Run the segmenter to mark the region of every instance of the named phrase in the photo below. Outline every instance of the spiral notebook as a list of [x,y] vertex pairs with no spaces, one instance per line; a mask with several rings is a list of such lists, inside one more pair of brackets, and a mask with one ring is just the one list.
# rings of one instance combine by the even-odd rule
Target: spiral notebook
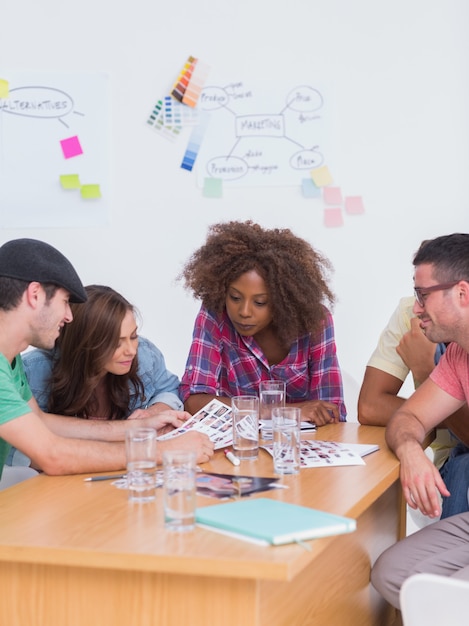
[[306,540],[353,532],[356,528],[356,523],[354,519],[337,515],[314,509],[267,498],[258,498],[233,502],[200,508],[196,509],[196,520],[198,524],[211,530],[263,545],[278,545],[295,542],[300,543]]

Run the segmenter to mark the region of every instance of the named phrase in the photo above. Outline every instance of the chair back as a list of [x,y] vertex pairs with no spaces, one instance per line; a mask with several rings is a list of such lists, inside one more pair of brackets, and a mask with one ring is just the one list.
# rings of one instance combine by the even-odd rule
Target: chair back
[[419,573],[411,576],[405,580],[400,592],[400,600],[402,616],[404,626],[466,626],[469,622],[468,614],[469,600],[469,580],[465,580],[432,574]]
[[358,398],[360,390],[360,384],[346,371],[341,369],[343,387],[344,399],[347,411],[347,421],[352,422],[358,422],[357,414]]
[[11,466],[5,465],[3,469],[2,476],[0,480],[0,490],[7,488],[17,483],[27,479],[38,475],[37,471],[30,467],[24,466]]

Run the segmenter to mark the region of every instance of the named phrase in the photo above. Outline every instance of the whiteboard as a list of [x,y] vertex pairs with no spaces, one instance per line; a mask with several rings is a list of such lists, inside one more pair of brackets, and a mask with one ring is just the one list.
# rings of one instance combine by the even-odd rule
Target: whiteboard
[[[367,0],[292,0],[282,3],[260,0],[231,3],[209,0],[161,4],[145,0],[107,4],[85,0],[73,6],[60,0],[25,1],[1,7],[0,80],[6,72],[65,73],[76,84],[76,74],[107,76],[108,95],[98,118],[108,120],[110,136],[99,141],[105,155],[100,166],[109,168],[108,187],[103,197],[108,204],[108,222],[80,221],[44,225],[33,217],[43,194],[33,195],[29,224],[2,226],[1,237],[31,236],[45,239],[68,255],[86,283],[108,283],[132,300],[142,312],[142,333],[157,343],[174,373],[182,375],[198,304],[176,279],[187,257],[204,241],[209,224],[230,219],[252,219],[266,226],[289,227],[329,257],[335,269],[330,281],[337,298],[333,312],[340,365],[359,381],[380,333],[401,296],[412,293],[412,255],[423,239],[455,231],[468,231],[467,172],[469,168],[469,42],[466,31],[469,20],[469,4],[464,0],[396,0],[391,4]],[[205,195],[199,165],[232,151],[237,137],[235,119],[218,120],[223,132],[209,141],[192,171],[181,168],[194,128],[185,127],[171,140],[147,124],[156,102],[168,95],[189,55],[195,56],[210,68],[205,84],[222,88],[239,82],[256,96],[236,115],[280,114],[292,89],[301,84],[317,89],[324,97],[320,138],[306,138],[305,145],[324,145],[325,162],[343,196],[362,198],[364,213],[349,213],[341,206],[342,221],[325,223],[326,204],[323,197],[306,197],[300,181],[283,179],[265,185],[223,181],[221,196]],[[295,154],[296,145],[284,137],[254,142],[248,150],[262,150],[275,162]],[[0,215],[10,214],[16,201],[13,194],[0,192]],[[67,211],[66,193],[56,189],[61,199],[57,210]],[[99,103],[80,104],[80,110],[92,111]],[[105,132],[99,120],[92,128]],[[60,139],[59,124],[52,125]]]
[[47,71],[25,72],[3,69],[2,77],[8,86],[8,91],[0,101],[0,160],[0,224],[1,228],[32,227],[68,227],[102,225],[107,223],[110,192],[109,169],[110,156],[109,143],[109,115],[108,80],[106,74],[60,73]]

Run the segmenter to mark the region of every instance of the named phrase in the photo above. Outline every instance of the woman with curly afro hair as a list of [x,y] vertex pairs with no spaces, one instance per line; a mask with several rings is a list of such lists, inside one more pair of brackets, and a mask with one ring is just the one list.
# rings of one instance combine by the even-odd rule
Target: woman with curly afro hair
[[332,316],[325,303],[333,304],[334,298],[326,282],[326,273],[332,269],[328,260],[312,248],[308,242],[296,236],[288,229],[265,229],[251,221],[212,224],[205,244],[195,251],[184,267],[179,277],[202,305],[195,322],[193,338],[179,392],[187,411],[194,413],[215,397],[230,405],[232,396],[258,393],[261,380],[278,379],[286,382],[286,401],[302,407],[302,419],[320,425],[346,420],[346,411],[343,399],[342,380],[337,357]]

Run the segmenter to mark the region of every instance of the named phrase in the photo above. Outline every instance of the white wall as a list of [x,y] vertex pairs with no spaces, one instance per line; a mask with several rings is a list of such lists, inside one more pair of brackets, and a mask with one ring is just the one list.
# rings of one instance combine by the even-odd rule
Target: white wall
[[[85,283],[109,283],[136,304],[144,315],[143,333],[160,345],[171,369],[181,376],[198,305],[174,280],[186,258],[203,242],[208,225],[217,221],[252,218],[266,226],[290,227],[328,256],[334,265],[333,288],[338,297],[334,315],[341,365],[359,380],[380,331],[400,298],[412,289],[412,256],[422,239],[456,231],[467,231],[467,173],[469,169],[469,45],[467,35],[469,6],[465,0],[396,0],[392,3],[373,0],[291,0],[282,4],[264,0],[200,0],[166,4],[144,0],[104,2],[97,0],[19,0],[0,7],[0,75],[12,70],[107,72],[111,81],[111,157],[112,207],[109,226],[93,228],[31,228],[2,230],[0,241],[22,236],[42,238],[59,247],[73,262]],[[334,94],[334,126],[338,139],[334,173],[342,185],[365,199],[366,215],[346,218],[343,228],[324,228],[321,209],[312,211],[296,187],[227,189],[220,200],[203,198],[192,176],[179,168],[188,139],[171,144],[157,137],[144,125],[154,100],[163,95],[189,54],[200,58],[228,80],[273,81],[293,75],[332,86]]]

